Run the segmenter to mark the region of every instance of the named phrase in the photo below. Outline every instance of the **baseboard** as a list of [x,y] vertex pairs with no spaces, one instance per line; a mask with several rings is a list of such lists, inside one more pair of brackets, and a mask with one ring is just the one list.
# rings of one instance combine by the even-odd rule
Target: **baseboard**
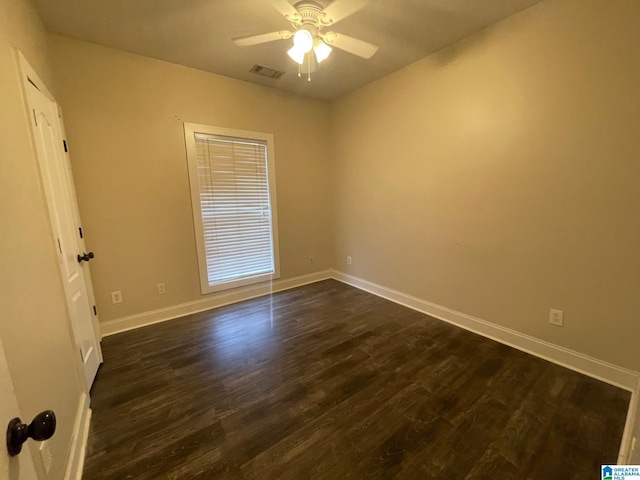
[[70,452],[64,480],[81,480],[86,452],[86,447],[88,438],[91,415],[91,410],[89,407],[89,396],[83,392],[80,401],[75,421]]
[[636,443],[634,438],[639,405],[640,381],[639,381],[634,392],[632,394],[627,414],[627,416],[617,463],[619,465],[633,464],[637,460],[637,455],[633,452],[636,447]]
[[637,390],[640,374],[586,355],[564,348],[489,322],[365,280],[336,270],[326,270],[311,274],[250,286],[210,295],[203,299],[108,321],[101,324],[103,337],[223,306],[273,293],[332,278],[360,289],[421,312],[544,359],[633,392]]
[[633,392],[637,389],[640,373],[629,370],[603,361],[538,339],[463,313],[367,281],[332,269],[332,278],[360,289],[426,314],[533,355],[563,366],[578,372]]
[[331,278],[331,269],[283,280],[277,280],[240,288],[230,291],[211,294],[200,300],[176,305],[108,321],[101,324],[102,336],[107,336],[196,313],[238,302],[282,291]]

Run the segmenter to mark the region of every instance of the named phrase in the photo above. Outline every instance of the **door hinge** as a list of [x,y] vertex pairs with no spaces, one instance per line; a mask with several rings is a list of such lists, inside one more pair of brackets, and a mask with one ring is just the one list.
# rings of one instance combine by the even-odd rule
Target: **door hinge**
[[97,317],[97,309],[95,305],[93,307],[94,316],[95,314]]
[[63,140],[64,151],[67,152],[68,152],[67,144],[66,140]]
[[61,239],[57,238],[58,245],[60,254],[62,254],[62,252],[60,240]]
[[82,227],[79,227],[79,235],[82,240],[83,238],[83,232]]
[[38,126],[37,117],[35,109],[32,109],[34,118],[35,126]]

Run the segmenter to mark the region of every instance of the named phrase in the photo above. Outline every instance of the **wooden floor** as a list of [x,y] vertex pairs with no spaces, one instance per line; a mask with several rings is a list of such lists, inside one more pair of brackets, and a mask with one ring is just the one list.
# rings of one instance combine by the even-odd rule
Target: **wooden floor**
[[105,338],[103,344],[105,360],[92,391],[93,413],[83,479],[436,479],[599,479],[600,464],[616,462],[629,401],[630,393],[526,354],[348,286],[331,280]]

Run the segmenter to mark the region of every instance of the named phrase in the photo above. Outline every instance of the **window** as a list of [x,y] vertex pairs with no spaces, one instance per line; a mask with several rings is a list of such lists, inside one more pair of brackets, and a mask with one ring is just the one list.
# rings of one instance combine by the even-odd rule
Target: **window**
[[278,278],[279,274],[273,143],[273,136],[269,134],[233,130],[202,125],[185,123],[184,127],[191,189],[192,204],[202,293],[208,293]]

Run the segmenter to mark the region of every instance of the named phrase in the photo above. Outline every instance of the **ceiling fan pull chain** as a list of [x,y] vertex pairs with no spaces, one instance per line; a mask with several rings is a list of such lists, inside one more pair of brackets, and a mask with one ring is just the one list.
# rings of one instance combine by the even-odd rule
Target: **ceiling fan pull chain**
[[311,56],[309,52],[307,55],[308,73],[308,82],[312,81],[311,80],[311,75],[310,60]]
[[299,63],[298,65],[298,76],[300,79],[301,75],[301,67]]

